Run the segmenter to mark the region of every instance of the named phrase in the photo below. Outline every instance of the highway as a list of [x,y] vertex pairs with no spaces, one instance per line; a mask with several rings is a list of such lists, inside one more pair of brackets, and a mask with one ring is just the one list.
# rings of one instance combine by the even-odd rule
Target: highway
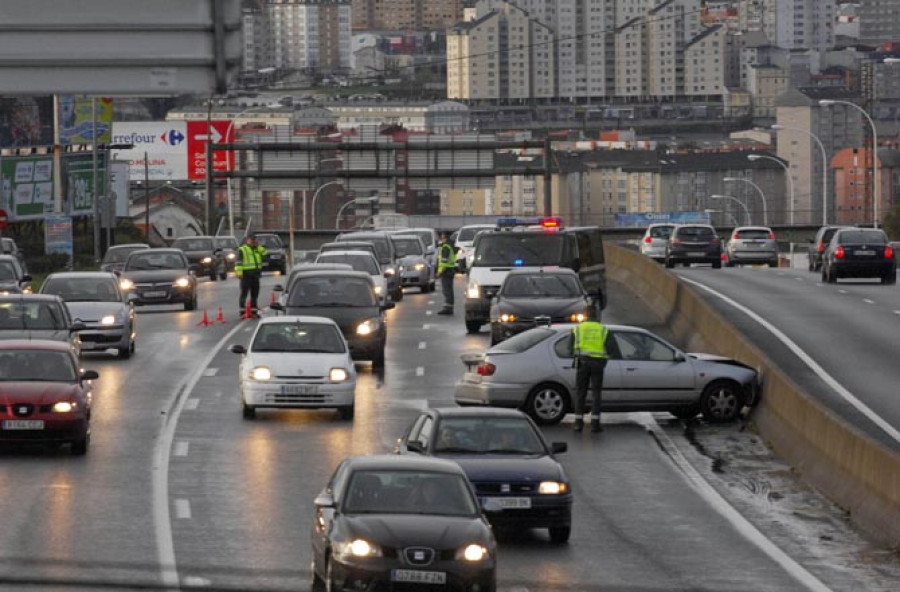
[[[442,295],[410,292],[389,315],[387,363],[382,374],[361,363],[355,420],[345,423],[332,411],[259,411],[255,420],[242,420],[236,382],[239,359],[226,346],[247,341],[253,321],[237,322],[237,282],[200,282],[200,302],[213,316],[220,305],[228,322],[207,328],[195,326],[201,314],[167,307],[139,308],[137,352],[129,361],[102,354],[86,354],[82,364],[101,373],[96,383],[92,446],[86,458],[70,457],[67,450],[0,449],[0,590],[195,589],[220,590],[309,590],[311,503],[339,461],[347,455],[389,452],[416,411],[424,406],[452,405],[453,385],[463,370],[458,354],[487,348],[488,332],[467,336],[462,318],[462,276],[458,276],[456,317],[435,316]],[[503,592],[597,590],[626,592],[852,590],[890,590],[858,579],[859,553],[838,537],[838,561],[824,561],[816,548],[780,543],[791,549],[790,558],[702,482],[678,450],[690,450],[682,423],[665,414],[607,414],[603,435],[572,434],[567,423],[545,429],[548,440],[569,442],[569,452],[562,455],[575,495],[573,535],[568,545],[552,546],[542,531],[500,539],[499,587]],[[820,326],[807,345],[828,348],[835,324],[862,317],[865,339],[860,330],[848,333],[845,342],[875,355],[896,353],[897,339],[889,337],[886,320],[875,321],[876,311],[900,308],[895,289],[842,285],[822,289],[782,271],[691,269],[677,272],[687,278],[716,283],[753,297],[752,285],[777,287],[777,301],[796,310],[779,313],[786,317],[800,315],[797,309],[816,308]],[[614,283],[605,322],[640,324],[665,333],[636,298]],[[823,360],[842,381],[856,376],[833,356]],[[738,426],[699,426],[698,432],[738,434]],[[276,277],[265,276],[261,298],[267,301]],[[818,289],[815,307],[805,300]],[[882,380],[869,368],[869,381]],[[862,297],[885,303],[865,305]]]

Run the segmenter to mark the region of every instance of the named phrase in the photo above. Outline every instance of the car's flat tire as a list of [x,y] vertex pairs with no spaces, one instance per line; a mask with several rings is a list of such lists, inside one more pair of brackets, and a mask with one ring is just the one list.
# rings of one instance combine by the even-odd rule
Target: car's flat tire
[[529,393],[524,406],[524,411],[533,418],[535,422],[541,425],[553,425],[558,424],[569,410],[569,396],[563,387],[552,383],[545,383],[537,386]]
[[740,385],[728,380],[718,380],[707,385],[700,397],[700,411],[705,419],[711,423],[725,423],[735,420],[743,407],[743,394]]
[[568,542],[571,532],[571,526],[566,526],[564,527],[551,527],[548,529],[551,542],[555,544],[564,544]]

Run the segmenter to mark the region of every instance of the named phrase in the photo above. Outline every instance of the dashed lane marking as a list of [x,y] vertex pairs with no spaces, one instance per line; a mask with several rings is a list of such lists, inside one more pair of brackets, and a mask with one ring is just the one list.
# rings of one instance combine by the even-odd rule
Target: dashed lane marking
[[875,304],[875,301],[865,298],[867,299],[863,299],[863,302],[869,304]]
[[427,315],[425,316],[429,316],[433,315],[433,311],[429,310],[427,310],[425,314]]
[[203,371],[203,376],[208,377],[213,377],[217,375],[219,369],[217,368],[208,368]]
[[179,457],[187,457],[189,450],[189,441],[179,441],[175,443],[173,455]]
[[177,519],[191,519],[191,509],[189,500],[185,499],[177,499],[174,501],[175,509],[175,514]]
[[838,292],[841,294],[845,294],[849,293],[847,291],[843,289],[839,289]]
[[420,376],[418,377],[424,376],[424,367],[419,366],[419,367],[416,368],[416,376]]
[[419,350],[423,350],[426,349],[427,345],[428,344],[424,341],[420,342],[419,341],[418,348]]
[[198,408],[200,401],[198,398],[188,398],[185,404],[185,409],[190,410],[195,410]]
[[423,324],[422,328],[424,329],[422,330],[427,330],[431,328],[431,325],[426,323],[427,324]]

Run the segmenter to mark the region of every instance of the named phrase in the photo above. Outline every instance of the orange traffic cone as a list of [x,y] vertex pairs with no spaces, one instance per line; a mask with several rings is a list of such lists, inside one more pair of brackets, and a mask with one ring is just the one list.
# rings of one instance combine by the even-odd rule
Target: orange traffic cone
[[277,303],[276,294],[273,290],[270,293],[270,300],[269,305],[271,309],[271,305]]
[[254,318],[254,317],[250,301],[248,300],[245,305],[244,311],[241,317],[242,320],[248,320]]
[[221,306],[218,307],[218,312],[215,321],[218,323],[225,323],[227,322],[223,314],[223,310]]
[[197,324],[197,326],[210,326],[214,324],[214,323],[209,320],[208,316],[207,309],[204,308],[202,318]]

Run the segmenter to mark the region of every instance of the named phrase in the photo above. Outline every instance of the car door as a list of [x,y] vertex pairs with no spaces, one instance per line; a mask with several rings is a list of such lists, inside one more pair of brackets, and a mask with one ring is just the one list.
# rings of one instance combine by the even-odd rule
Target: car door
[[[576,370],[573,364],[574,360],[573,349],[573,337],[571,331],[567,331],[550,340],[552,344],[552,353],[550,357],[556,368],[557,375],[572,395],[576,394]],[[611,350],[610,357],[604,372],[603,391],[602,395],[604,403],[622,400],[622,377],[621,362]]]
[[335,510],[339,506],[346,484],[348,472],[346,460],[336,470],[323,493],[330,493],[334,500],[334,507],[315,507],[315,517],[313,523],[312,543],[314,560],[321,569],[325,564],[325,558],[329,545],[329,538],[332,526]]
[[650,334],[636,331],[618,330],[611,332],[610,338],[615,340],[615,346],[621,359],[622,402],[630,404],[649,404],[692,401],[696,399],[696,381],[694,369],[677,350],[665,342]]

